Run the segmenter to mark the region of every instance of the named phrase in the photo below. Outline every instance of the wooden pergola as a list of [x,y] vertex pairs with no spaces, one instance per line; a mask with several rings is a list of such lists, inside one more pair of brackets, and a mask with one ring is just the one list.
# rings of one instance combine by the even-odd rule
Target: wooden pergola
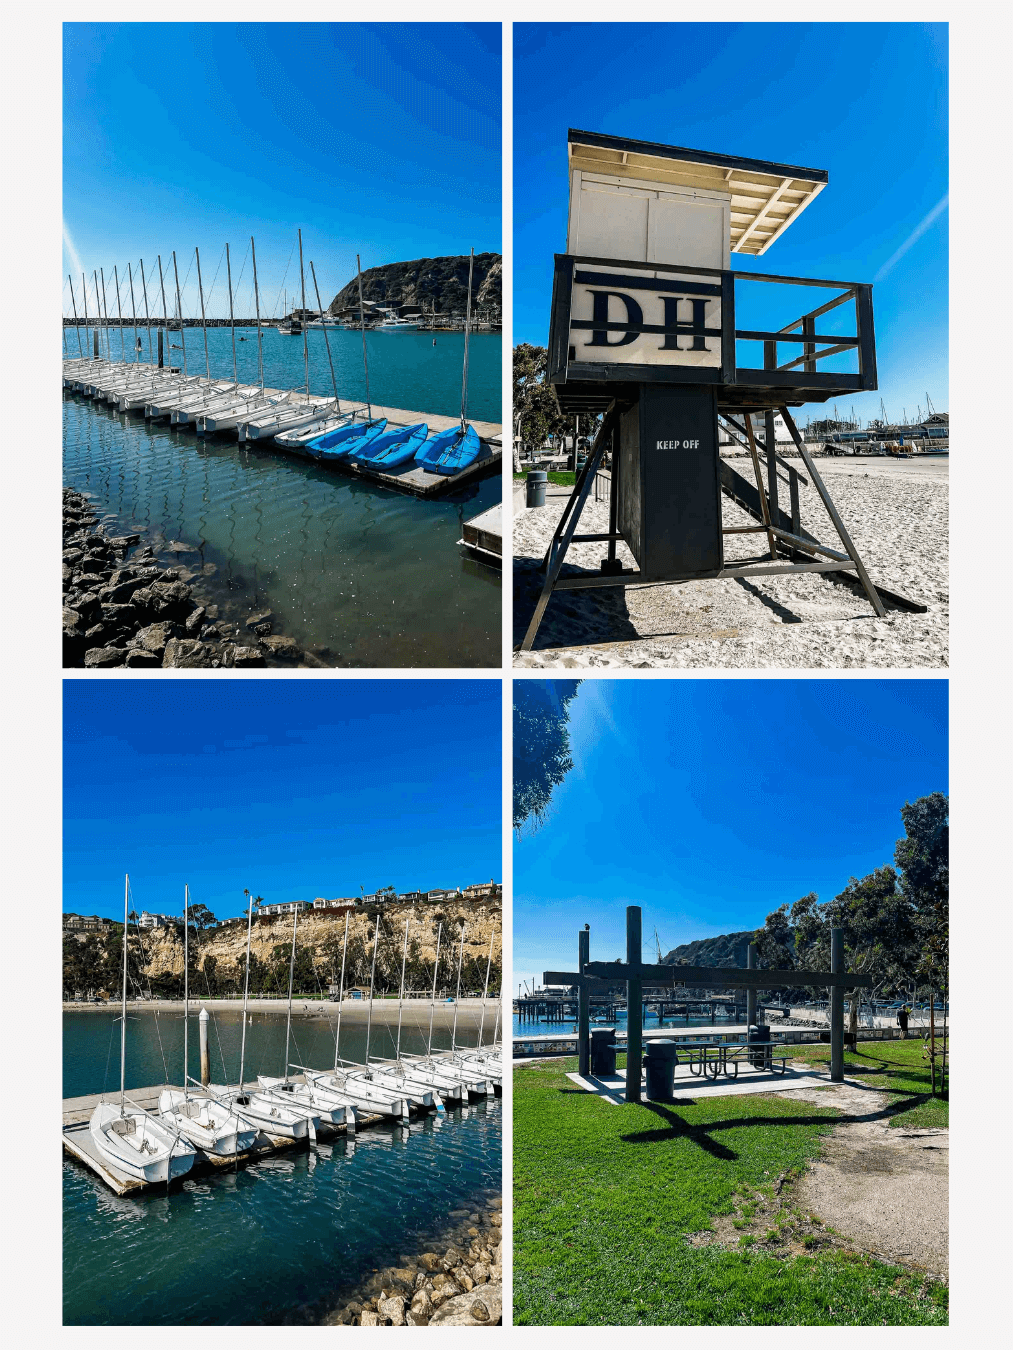
[[845,971],[843,929],[831,929],[831,971],[762,969],[755,968],[756,948],[750,943],[748,968],[738,968],[645,964],[642,960],[642,914],[640,906],[627,906],[627,961],[593,962],[589,959],[590,932],[587,926],[578,933],[578,972],[544,971],[543,985],[565,984],[578,987],[578,1031],[579,1071],[583,1076],[590,1072],[590,990],[592,983],[613,983],[618,979],[627,983],[627,1046],[626,1101],[640,1103],[642,1094],[643,1012],[643,985],[680,985],[745,990],[747,994],[747,1018],[750,1024],[755,1023],[757,990],[784,987],[827,986],[830,990],[830,1081],[841,1082],[844,1076],[844,990],[870,986],[873,979]]

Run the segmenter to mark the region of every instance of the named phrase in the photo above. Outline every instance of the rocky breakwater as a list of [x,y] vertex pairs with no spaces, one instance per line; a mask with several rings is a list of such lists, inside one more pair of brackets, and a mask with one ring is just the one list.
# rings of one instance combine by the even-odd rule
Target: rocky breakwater
[[497,1196],[473,1210],[459,1209],[450,1212],[454,1227],[433,1250],[408,1258],[402,1256],[400,1265],[379,1271],[359,1290],[358,1294],[325,1320],[330,1324],[372,1326],[490,1326],[502,1323],[502,1200]]
[[271,637],[270,615],[259,615],[248,636],[256,645],[230,638],[217,624],[217,606],[202,603],[190,583],[195,575],[184,567],[164,567],[138,534],[110,536],[87,497],[68,488],[63,489],[63,661],[64,667],[105,668],[245,668],[266,666],[266,655],[286,657],[297,653],[292,638]]

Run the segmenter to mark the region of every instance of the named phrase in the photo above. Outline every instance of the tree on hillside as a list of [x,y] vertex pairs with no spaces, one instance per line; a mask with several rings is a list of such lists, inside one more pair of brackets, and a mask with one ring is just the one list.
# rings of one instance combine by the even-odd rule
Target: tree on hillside
[[514,683],[514,775],[513,826],[519,831],[529,820],[534,830],[543,823],[553,789],[561,783],[574,764],[569,754],[568,705],[577,692],[580,680],[526,681]]

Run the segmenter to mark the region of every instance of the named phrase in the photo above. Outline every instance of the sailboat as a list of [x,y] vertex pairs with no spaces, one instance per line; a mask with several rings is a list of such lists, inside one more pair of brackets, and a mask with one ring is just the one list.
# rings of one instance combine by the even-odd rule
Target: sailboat
[[373,467],[385,470],[414,459],[416,451],[425,441],[428,433],[427,423],[421,422],[388,432],[372,440],[363,447],[354,449],[349,453],[351,458]]
[[433,437],[420,448],[415,457],[425,471],[450,476],[467,467],[477,459],[481,448],[479,437],[467,421],[468,366],[474,253],[472,248],[470,260],[463,363],[461,419],[459,425]]
[[284,1105],[287,1109],[303,1114],[313,1122],[313,1137],[315,1137],[315,1126],[321,1121],[331,1125],[343,1124],[349,1119],[354,1130],[355,1113],[351,1103],[337,1101],[332,1093],[330,1101],[325,1102],[312,1081],[301,1084],[291,1082],[289,1076],[289,1057],[294,970],[298,917],[298,906],[293,910],[293,931],[288,998],[284,1070],[283,1078],[274,1078],[258,1075],[259,1098]]
[[202,1095],[191,1095],[188,1086],[188,1022],[189,1002],[188,979],[188,886],[186,886],[184,901],[184,1022],[183,1091],[166,1088],[159,1096],[159,1113],[162,1119],[197,1148],[217,1157],[233,1157],[249,1149],[255,1140],[257,1129],[242,1121],[218,1100]]
[[125,886],[123,944],[123,969],[121,1015],[121,1081],[118,1105],[103,1098],[95,1108],[90,1121],[91,1138],[98,1152],[114,1169],[145,1182],[167,1182],[188,1172],[195,1161],[195,1150],[177,1131],[127,1098],[125,1092],[126,1013],[129,880],[127,876]]
[[307,442],[304,447],[307,453],[323,460],[344,458],[353,452],[360,454],[364,446],[381,435],[387,424],[387,418],[349,424]]

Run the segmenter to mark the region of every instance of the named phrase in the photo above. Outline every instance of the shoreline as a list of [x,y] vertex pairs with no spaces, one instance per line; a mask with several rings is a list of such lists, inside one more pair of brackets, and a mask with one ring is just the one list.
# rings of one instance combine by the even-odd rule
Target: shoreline
[[[342,1019],[365,1023],[370,1015],[375,1023],[396,1023],[399,1015],[398,999],[374,999],[370,1014],[369,999],[337,1001],[293,998],[292,1009],[299,1017],[314,1016],[336,1020],[340,1012]],[[483,999],[462,999],[456,1004],[459,1020],[458,1030],[462,1035],[478,1030],[474,1019],[481,1016]],[[189,1003],[190,1016],[197,1016],[200,1010],[242,1012],[242,998],[191,999]],[[183,1015],[185,1001],[180,1000],[127,1000],[127,1009],[133,1012],[171,1012]],[[63,1013],[118,1012],[121,1005],[116,999],[100,1003],[63,1002]],[[247,1010],[250,1015],[256,1012],[286,1014],[288,1006],[286,998],[250,999]],[[444,1030],[453,1026],[455,1004],[436,1003],[432,1024]],[[414,999],[402,1002],[401,1013],[408,1025],[412,1009],[423,1009],[427,1023],[432,1005],[428,1000]],[[495,1026],[497,1000],[492,996],[485,1002],[486,1020],[485,1034],[491,1039]],[[502,1034],[503,1018],[501,1014],[499,1027]]]

